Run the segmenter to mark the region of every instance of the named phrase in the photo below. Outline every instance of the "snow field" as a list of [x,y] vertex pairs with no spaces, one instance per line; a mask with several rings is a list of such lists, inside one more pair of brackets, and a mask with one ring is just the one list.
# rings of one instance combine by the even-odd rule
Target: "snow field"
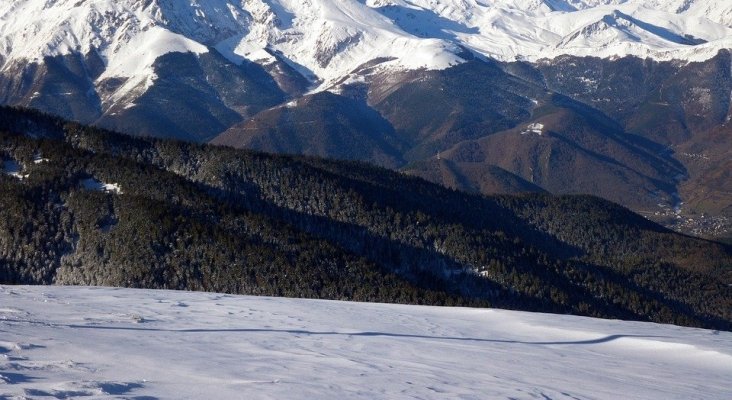
[[732,333],[653,324],[485,309],[445,308],[238,296],[204,293],[98,288],[2,286],[0,296],[0,398],[232,398],[435,399],[452,398],[475,399],[505,398],[528,399],[727,399],[732,397]]

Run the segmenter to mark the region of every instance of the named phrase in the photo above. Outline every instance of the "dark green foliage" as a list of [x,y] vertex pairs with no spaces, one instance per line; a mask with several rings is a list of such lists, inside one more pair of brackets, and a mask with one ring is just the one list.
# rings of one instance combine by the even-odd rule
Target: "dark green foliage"
[[[643,320],[728,329],[732,327],[732,251],[729,246],[674,234],[615,204],[592,197],[540,195],[485,197],[449,190],[412,177],[359,163],[272,155],[171,141],[134,138],[45,117],[34,112],[0,108],[0,141],[0,155],[20,162],[29,176],[25,181],[0,174],[0,277],[2,282],[87,284],[217,291],[221,292],[430,304],[492,305],[507,308]],[[122,195],[85,190],[79,182],[90,177],[120,184]],[[30,125],[38,139],[21,136]],[[35,164],[32,159],[40,153],[50,162]]]

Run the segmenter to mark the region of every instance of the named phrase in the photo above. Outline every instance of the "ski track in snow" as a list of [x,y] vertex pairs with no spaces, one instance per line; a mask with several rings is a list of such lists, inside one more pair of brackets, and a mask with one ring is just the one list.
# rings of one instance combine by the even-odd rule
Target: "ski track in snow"
[[98,288],[1,286],[0,291],[0,398],[113,398],[146,399],[164,398],[339,399],[459,398],[468,399],[507,398],[520,399],[732,399],[732,333],[655,324],[484,309],[446,308],[239,296],[204,293]]

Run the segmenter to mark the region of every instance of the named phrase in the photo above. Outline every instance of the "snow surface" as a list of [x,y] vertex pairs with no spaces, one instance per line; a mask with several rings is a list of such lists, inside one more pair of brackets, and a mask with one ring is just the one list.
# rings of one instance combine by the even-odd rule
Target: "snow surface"
[[531,133],[532,133],[536,134],[540,136],[543,135],[544,125],[541,123],[532,123],[527,126],[526,129],[521,132],[521,135],[525,135]]
[[33,162],[35,164],[40,164],[51,161],[48,159],[43,157],[42,154],[38,153],[36,153],[35,155],[34,153]]
[[93,178],[89,178],[81,181],[82,186],[87,190],[100,191],[109,193],[122,194],[121,186],[116,183],[106,183]]
[[13,160],[6,160],[2,162],[2,169],[4,173],[12,177],[22,180],[30,176],[22,173],[23,168],[17,161]]
[[466,48],[478,55],[505,60],[522,59],[532,61],[566,55],[611,57],[629,55],[659,59],[702,60],[712,57],[721,49],[732,49],[732,0],[364,0],[69,0],[0,0],[0,58],[7,66],[11,60],[40,60],[45,56],[97,52],[108,65],[99,81],[116,76],[129,79],[105,101],[114,102],[131,93],[142,93],[154,82],[153,62],[162,55],[171,52],[205,53],[214,48],[236,63],[247,59],[266,64],[274,61],[276,52],[306,76],[311,77],[324,89],[350,74],[360,66],[374,59],[388,60],[381,67],[403,69],[442,69],[465,61],[460,55]]
[[452,398],[475,399],[507,398],[524,399],[732,399],[732,333],[653,324],[485,309],[445,308],[238,296],[204,293],[98,288],[0,286],[0,398],[146,398],[349,399]]

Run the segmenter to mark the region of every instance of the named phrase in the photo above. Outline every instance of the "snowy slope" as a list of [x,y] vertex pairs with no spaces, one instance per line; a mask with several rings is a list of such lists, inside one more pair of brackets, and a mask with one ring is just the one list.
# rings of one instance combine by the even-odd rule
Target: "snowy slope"
[[245,58],[267,64],[277,53],[307,76],[327,87],[369,61],[380,59],[384,68],[418,68],[441,69],[463,61],[460,55],[465,47],[477,54],[503,60],[552,58],[562,54],[612,56],[633,55],[663,59],[703,60],[714,56],[719,49],[732,48],[732,2],[721,0],[496,0],[208,0],[204,1],[144,0],[1,0],[0,5],[0,60],[39,60],[48,55],[98,52],[108,67],[98,81],[113,77],[130,78],[115,98],[121,98],[131,90],[148,87],[155,78],[151,66],[158,57],[169,52],[203,53],[214,47],[236,63]]
[[401,398],[630,399],[726,399],[732,397],[732,334],[673,326],[494,310],[425,307],[249,297],[196,293],[95,288],[25,287],[0,286],[0,398],[272,398],[397,399]]

